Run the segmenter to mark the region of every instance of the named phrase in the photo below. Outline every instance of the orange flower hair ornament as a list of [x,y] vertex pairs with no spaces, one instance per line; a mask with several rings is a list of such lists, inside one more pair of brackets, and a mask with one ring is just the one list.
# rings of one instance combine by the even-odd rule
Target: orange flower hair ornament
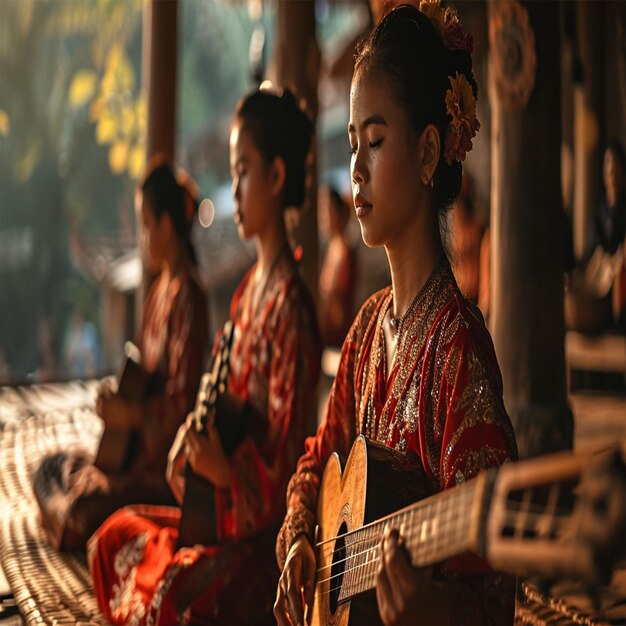
[[476,116],[476,100],[472,88],[464,74],[457,72],[455,77],[449,76],[451,88],[447,90],[445,98],[446,110],[452,119],[446,130],[445,137],[444,156],[447,164],[451,165],[453,160],[463,161],[468,151],[472,149],[472,140],[481,126]]
[[[472,149],[472,140],[481,126],[476,116],[476,98],[472,88],[465,75],[457,72],[455,77],[449,76],[451,88],[446,91],[445,101],[447,113],[453,118],[445,131],[444,157],[447,164],[451,165],[454,160],[463,161],[468,151]],[[384,16],[400,6],[407,5],[413,6],[429,18],[442,37],[445,46],[451,51],[462,50],[472,55],[473,49],[473,38],[471,34],[464,32],[456,10],[442,7],[441,0],[385,0],[384,7]]]

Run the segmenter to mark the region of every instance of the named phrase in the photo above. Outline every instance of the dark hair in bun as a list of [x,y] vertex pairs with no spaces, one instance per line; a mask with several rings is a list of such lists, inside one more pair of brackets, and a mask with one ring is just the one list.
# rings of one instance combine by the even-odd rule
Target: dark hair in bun
[[177,180],[172,165],[164,155],[158,154],[147,165],[143,178],[139,183],[138,188],[149,203],[156,217],[160,218],[163,214],[169,215],[176,235],[186,248],[194,265],[197,265],[197,256],[191,238],[192,217],[187,209],[186,193]]
[[398,104],[407,111],[410,122],[417,133],[421,133],[428,124],[433,123],[439,131],[441,149],[439,162],[433,177],[435,204],[440,213],[445,213],[455,200],[461,188],[462,168],[460,161],[454,159],[449,166],[444,155],[446,130],[452,118],[447,112],[445,98],[451,86],[449,76],[455,77],[457,72],[465,76],[475,97],[477,93],[477,85],[472,73],[472,60],[469,51],[460,49],[451,50],[445,45],[442,36],[430,18],[413,6],[402,5],[390,12],[356,51],[355,74],[360,71],[381,71],[387,76]]
[[235,118],[241,120],[243,126],[251,135],[255,145],[262,155],[266,163],[270,164],[276,157],[281,157],[285,164],[286,173],[284,191],[284,205],[299,207],[304,203],[306,179],[306,158],[310,147],[313,130],[313,124],[298,104],[292,92],[286,89],[280,94],[266,90],[256,90],[246,96],[238,103],[235,113]]

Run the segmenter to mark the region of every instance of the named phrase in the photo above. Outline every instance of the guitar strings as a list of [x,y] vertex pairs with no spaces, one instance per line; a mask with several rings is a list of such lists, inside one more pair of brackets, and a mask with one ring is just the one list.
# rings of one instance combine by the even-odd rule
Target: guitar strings
[[[550,521],[552,526],[556,524],[556,530],[561,530],[566,526],[567,518],[571,517],[574,507],[561,507],[547,513],[545,506],[532,504],[522,505],[518,508],[513,508],[515,502],[508,502],[504,524],[510,524],[515,521],[516,514],[524,513],[527,521],[539,521],[546,518],[552,518]],[[333,541],[351,536],[382,523],[381,519],[377,521],[317,543],[316,547],[326,552],[322,554],[326,558],[336,550],[347,550],[358,544],[368,541],[369,537],[365,537],[346,544],[343,548],[337,548],[329,544]],[[526,531],[533,530],[532,528],[525,525],[522,530]],[[445,532],[448,528],[446,525],[440,532]],[[414,514],[410,511],[409,515]]]
[[[441,532],[448,529],[449,523],[457,520],[451,520],[449,512],[454,508],[461,508],[461,504],[465,505],[467,500],[471,501],[474,497],[475,485],[470,485],[471,488],[466,487],[462,493],[449,491],[442,494],[444,496],[437,502],[426,502],[421,506],[414,506],[410,507],[405,511],[400,511],[347,532],[316,543],[315,546],[326,558],[338,548],[330,544],[338,539],[344,539],[363,532],[365,535],[368,529],[374,529],[378,526],[382,525],[396,518],[396,522],[401,516],[409,516],[410,524],[414,524],[413,516],[425,513],[436,506],[442,507],[445,504],[449,503],[452,497],[453,507],[448,507],[447,511],[441,511],[437,517],[445,519],[442,527]],[[368,536],[346,544],[342,549],[346,550],[358,544],[368,540]]]
[[[344,588],[344,583],[340,584],[325,591],[320,590],[319,585],[326,582],[345,576],[349,573],[367,566],[371,567],[380,560],[379,551],[375,557],[365,562],[354,566],[332,575],[327,578],[318,581],[315,596],[322,597]],[[318,573],[323,570],[336,564],[347,561],[367,552],[367,550],[347,557],[344,559],[318,569]],[[375,572],[367,572],[366,577],[368,581],[375,575]],[[380,534],[371,538],[379,541],[383,535]],[[559,522],[560,529],[566,528],[566,524]],[[428,544],[423,544],[426,548],[424,556],[428,553]],[[524,530],[532,530],[525,526]],[[543,517],[538,515],[533,515],[536,517]],[[425,566],[427,562],[422,565]]]

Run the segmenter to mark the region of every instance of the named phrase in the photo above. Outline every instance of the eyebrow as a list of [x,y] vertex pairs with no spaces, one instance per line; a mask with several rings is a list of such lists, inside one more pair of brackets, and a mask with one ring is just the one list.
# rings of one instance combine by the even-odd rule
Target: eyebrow
[[[373,124],[377,124],[387,126],[387,122],[382,116],[378,114],[374,114],[365,120],[362,125],[364,129]],[[348,126],[348,133],[357,131],[355,127],[351,122]]]

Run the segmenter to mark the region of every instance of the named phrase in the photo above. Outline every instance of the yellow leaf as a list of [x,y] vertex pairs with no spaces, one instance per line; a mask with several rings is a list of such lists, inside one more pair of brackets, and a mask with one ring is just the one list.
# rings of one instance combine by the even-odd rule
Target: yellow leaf
[[138,179],[142,172],[145,161],[145,148],[143,145],[135,144],[131,150],[128,161],[128,174],[133,179]]
[[135,79],[133,67],[124,53],[122,52],[120,56],[116,74],[117,82],[117,86],[120,92],[124,92],[128,90],[132,91],[134,88]]
[[91,103],[89,112],[90,120],[94,122],[98,121],[98,120],[103,113],[105,104],[104,98],[99,97]]
[[0,135],[7,137],[9,133],[10,129],[10,120],[8,115],[5,110],[0,109]]
[[147,124],[147,106],[145,94],[142,90],[135,104],[135,114],[137,122],[138,130],[138,134],[140,138],[143,138],[145,135]]
[[130,136],[135,126],[135,119],[133,107],[124,107],[121,112],[122,132],[125,137]]
[[14,161],[14,167],[15,177],[18,183],[23,183],[29,180],[39,160],[41,152],[41,144],[39,139],[33,138],[29,142],[25,152]]
[[91,99],[95,91],[97,77],[94,72],[90,70],[81,70],[77,72],[72,80],[69,91],[69,105],[76,108],[83,106],[89,99]]
[[128,163],[129,151],[128,144],[124,141],[116,141],[111,147],[109,151],[109,167],[114,174],[121,174],[126,168]]
[[105,112],[99,119],[96,128],[96,140],[98,144],[103,145],[101,144],[113,143],[118,134],[118,125],[116,119],[108,113]]

